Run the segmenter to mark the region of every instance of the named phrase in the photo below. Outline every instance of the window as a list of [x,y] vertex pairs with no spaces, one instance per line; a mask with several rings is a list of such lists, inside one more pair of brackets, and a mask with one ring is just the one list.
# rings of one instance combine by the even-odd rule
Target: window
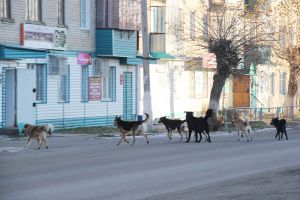
[[280,88],[279,86],[280,91],[279,91],[281,95],[286,95],[286,72],[282,73],[280,73]]
[[0,17],[2,18],[11,19],[12,15],[11,14],[11,0],[1,0],[1,6],[0,4],[1,11],[1,15]]
[[81,18],[80,25],[81,23],[81,28],[85,29],[89,29],[90,12],[89,7],[90,9],[90,1],[88,0],[81,0]]
[[81,98],[82,102],[88,102],[88,82],[89,74],[89,70],[88,66],[82,66],[81,71],[82,71],[81,84]]
[[58,24],[60,25],[64,25],[65,23],[65,0],[59,0],[57,1],[58,5]]
[[42,20],[42,0],[25,0],[26,6],[26,20],[31,21],[36,21],[41,22]]
[[156,33],[152,33],[151,35],[150,33],[150,51],[153,52],[164,52],[166,51],[165,38],[165,34]]
[[46,103],[47,99],[47,69],[45,64],[36,64],[36,99],[37,101],[42,103]]
[[104,67],[102,81],[102,90],[103,94],[102,96],[103,100],[111,101],[115,101],[116,99],[116,67],[112,66],[110,67]]
[[272,74],[270,76],[270,91],[271,95],[273,95],[274,97],[275,93],[275,74],[273,71]]
[[156,33],[164,33],[166,32],[165,27],[166,27],[165,22],[166,21],[165,16],[165,7],[159,6],[161,7],[151,7],[151,32]]
[[195,12],[192,12],[190,16],[190,39],[194,41],[195,39]]
[[58,101],[61,102],[69,102],[70,85],[70,81],[69,66],[67,63],[67,58],[59,58],[59,66],[58,83]]
[[290,42],[290,46],[293,47],[295,46],[295,36],[293,28],[290,28],[289,30]]
[[279,36],[279,40],[280,46],[281,48],[285,48],[286,47],[286,43],[285,28],[283,27],[281,28],[280,29]]

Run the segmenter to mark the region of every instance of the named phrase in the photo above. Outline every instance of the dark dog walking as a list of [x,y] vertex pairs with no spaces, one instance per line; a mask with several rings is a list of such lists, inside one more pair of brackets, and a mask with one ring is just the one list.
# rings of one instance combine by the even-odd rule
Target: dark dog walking
[[[186,121],[188,125],[189,133],[188,138],[186,142],[189,142],[190,140],[192,131],[195,131],[195,142],[201,142],[202,138],[202,133],[207,135],[207,137],[206,142],[207,140],[210,144],[211,141],[209,133],[209,129],[208,118],[212,117],[213,111],[212,109],[208,109],[204,118],[202,117],[195,117],[193,116],[193,112],[186,112]],[[198,134],[200,138],[198,141]]]
[[[288,138],[286,130],[286,120],[284,119],[280,119],[280,120],[276,117],[277,118],[272,118],[270,125],[272,125],[276,127],[277,132],[275,136],[276,139],[278,136],[278,140],[283,139],[283,135],[284,133],[287,141],[288,139]],[[281,137],[280,135],[281,132]]]
[[136,140],[135,137],[137,133],[140,133],[145,136],[148,145],[149,141],[147,135],[144,134],[144,130],[142,124],[148,120],[149,119],[149,115],[146,113],[145,112],[146,118],[146,119],[142,121],[127,121],[121,120],[121,117],[116,116],[114,121],[114,125],[119,129],[121,137],[119,143],[116,145],[119,145],[123,140],[128,143],[128,142],[125,137],[126,137],[126,133],[130,132],[130,131],[132,132],[133,140],[132,144],[133,146]]
[[185,133],[182,126],[185,121],[185,120],[168,119],[166,117],[165,115],[165,117],[161,117],[158,122],[159,123],[163,123],[168,132],[168,137],[170,141],[172,138],[172,131],[176,129],[177,129],[177,130],[181,137],[181,142],[183,137],[181,131],[182,129],[184,133]]

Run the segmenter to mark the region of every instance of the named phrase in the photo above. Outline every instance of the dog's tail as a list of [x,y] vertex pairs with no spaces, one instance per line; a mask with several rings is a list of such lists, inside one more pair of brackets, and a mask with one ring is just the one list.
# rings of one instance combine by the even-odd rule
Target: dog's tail
[[52,124],[48,124],[43,126],[42,127],[42,128],[47,134],[52,135],[52,134],[54,131],[54,125]]
[[148,121],[149,119],[149,114],[145,113],[146,117],[145,120],[142,121],[142,123],[144,123]]

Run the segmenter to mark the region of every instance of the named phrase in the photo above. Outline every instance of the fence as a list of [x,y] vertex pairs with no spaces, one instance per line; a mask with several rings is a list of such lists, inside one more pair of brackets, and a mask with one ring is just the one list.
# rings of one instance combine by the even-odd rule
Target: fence
[[244,107],[234,108],[230,108],[226,109],[223,113],[225,122],[228,121],[229,116],[232,111],[237,111],[238,113],[242,113],[251,121],[270,121],[271,119],[276,117],[281,118],[286,118],[292,120],[297,119],[295,118],[300,118],[300,106],[287,106],[283,107],[277,107],[263,108],[265,107],[257,108]]

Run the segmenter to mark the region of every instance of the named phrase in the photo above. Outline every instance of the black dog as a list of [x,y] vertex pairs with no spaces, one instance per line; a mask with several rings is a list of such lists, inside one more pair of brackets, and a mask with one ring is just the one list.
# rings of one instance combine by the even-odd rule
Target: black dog
[[[275,136],[276,139],[278,135],[278,140],[282,139],[283,137],[283,133],[285,134],[286,138],[287,141],[288,139],[288,138],[286,130],[286,120],[284,119],[280,119],[280,120],[276,117],[277,118],[272,118],[270,125],[274,125],[276,128],[277,132]],[[281,137],[280,135],[281,132]]]
[[[204,118],[202,117],[195,117],[193,116],[193,112],[186,112],[186,121],[188,125],[189,133],[189,134],[188,138],[186,142],[189,142],[190,140],[191,134],[194,129],[195,133],[195,142],[200,142],[201,142],[202,138],[202,134],[205,131],[208,137],[207,136],[207,140],[210,144],[211,141],[209,133],[209,129],[208,118],[212,116],[213,112],[213,110],[212,109],[208,109]],[[200,136],[200,140],[198,141],[198,135]]]
[[182,135],[181,130],[185,127],[182,127],[183,123],[186,121],[184,120],[179,120],[171,119],[167,119],[165,115],[165,117],[161,117],[158,122],[159,123],[163,123],[168,132],[168,137],[170,141],[172,138],[172,131],[176,129],[177,129],[177,130],[181,137],[181,142],[182,140]]

